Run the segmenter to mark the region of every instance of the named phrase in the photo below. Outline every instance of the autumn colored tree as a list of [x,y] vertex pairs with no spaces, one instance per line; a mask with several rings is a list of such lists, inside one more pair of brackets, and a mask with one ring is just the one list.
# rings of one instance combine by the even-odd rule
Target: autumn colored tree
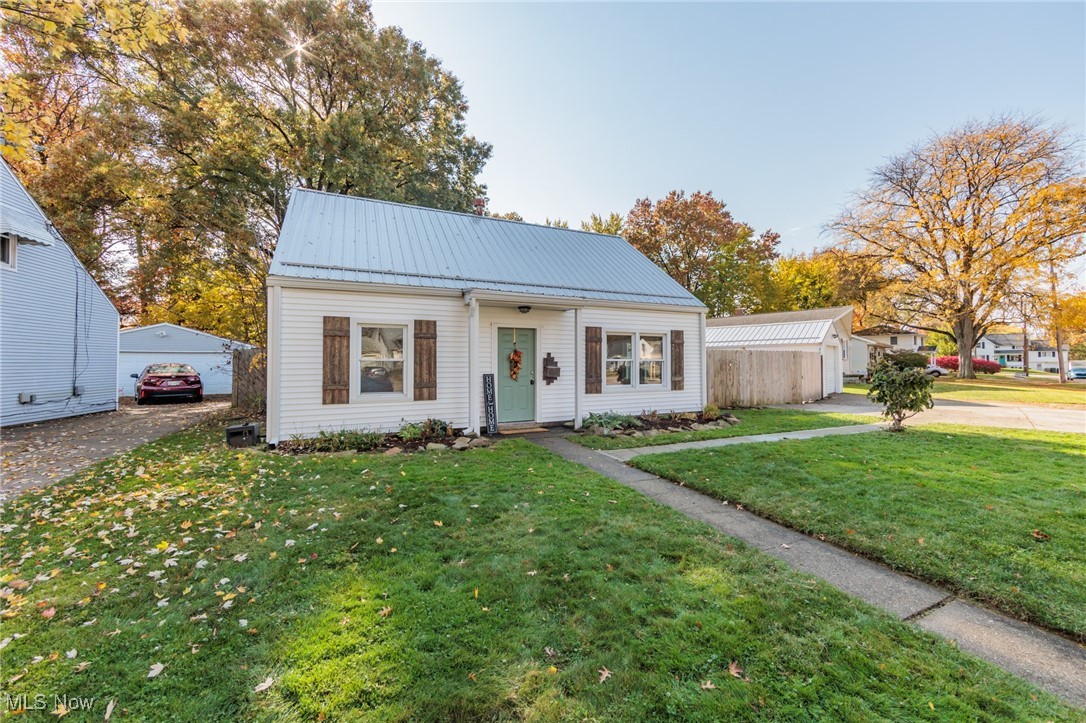
[[638,200],[626,217],[625,238],[705,304],[711,317],[735,313],[737,309],[760,311],[770,293],[772,262],[777,256],[778,235],[770,230],[756,236],[752,227],[734,219],[723,203],[710,192],[696,192],[688,196],[680,189],[655,202],[647,198]]
[[622,236],[625,229],[625,220],[621,214],[612,212],[606,218],[601,215],[595,213],[591,214],[589,220],[580,222],[582,230],[609,235]]
[[[264,277],[292,187],[298,186],[468,212],[483,189],[476,179],[491,149],[467,133],[463,118],[467,107],[459,81],[397,28],[376,28],[367,2],[307,0],[208,3],[191,0],[163,3],[84,0],[91,21],[41,22],[4,9],[4,86],[21,88],[20,103],[4,101],[5,134],[23,151],[17,170],[79,253],[143,319],[184,305],[183,295],[242,273],[256,282],[253,303],[260,305]],[[134,38],[119,32],[126,21],[119,8],[164,9],[172,24],[144,23]],[[229,274],[190,273],[192,257],[216,260]],[[211,330],[218,320],[189,315],[189,324]],[[70,4],[33,0],[45,8]],[[41,114],[42,99],[50,100],[49,113]],[[128,263],[115,264],[114,250]]]
[[545,226],[551,227],[568,229],[569,225],[568,221],[558,218],[552,219],[547,217],[544,222]]
[[841,304],[841,291],[838,286],[837,268],[831,255],[817,253],[807,254],[800,253],[781,257],[774,261],[771,273],[773,292],[771,306],[773,311],[783,311],[813,309],[835,306]]
[[1060,129],[1048,127],[1034,119],[998,118],[985,122],[972,122],[918,145],[875,170],[869,185],[830,227],[848,248],[881,264],[886,275],[898,283],[893,313],[917,327],[950,333],[959,347],[959,377],[974,378],[971,352],[977,340],[998,317],[1015,278],[1049,258],[1060,265],[1080,251],[1082,234],[1086,232],[1086,183],[1074,151],[1075,142]]

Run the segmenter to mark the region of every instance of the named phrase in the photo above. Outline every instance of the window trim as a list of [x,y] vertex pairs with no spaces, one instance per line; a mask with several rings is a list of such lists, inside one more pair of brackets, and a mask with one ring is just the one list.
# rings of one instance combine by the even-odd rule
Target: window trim
[[9,244],[9,262],[0,261],[0,269],[12,271],[17,271],[18,253],[18,242],[16,238],[9,234],[2,234],[0,243],[5,243]]
[[[413,401],[413,397],[408,393],[413,387],[413,320],[376,322],[366,318],[351,316],[351,344],[353,369],[351,377],[350,402]],[[361,328],[398,328],[403,330],[403,387],[401,391],[381,392],[371,392],[365,393],[361,391],[362,335]]]
[[[638,336],[635,332],[617,331],[604,331],[603,336],[603,353],[601,354],[603,367],[603,387],[612,389],[633,388],[636,384],[635,373],[637,365],[638,351],[637,347],[638,341]],[[612,384],[608,381],[607,368],[609,362],[616,361],[624,361],[628,358],[613,359],[608,354],[609,336],[621,336],[630,338],[630,356],[628,357],[630,368],[630,374],[629,381],[624,384]]]
[[[655,387],[663,388],[665,385],[668,349],[668,334],[649,332],[637,334],[635,351],[637,358],[636,365],[638,386]],[[650,358],[646,359],[641,359],[641,341],[642,337],[654,337],[660,339],[661,354],[659,359]],[[646,362],[656,362],[660,361],[661,371],[660,380],[657,382],[641,382],[641,365]]]
[[[602,333],[602,343],[603,347],[601,355],[602,392],[620,394],[633,393],[640,389],[670,391],[668,383],[671,362],[670,353],[670,332],[653,330],[633,331],[626,329],[611,329],[603,328]],[[632,369],[630,384],[608,384],[606,372],[608,359],[607,350],[607,338],[612,335],[632,336],[632,349],[633,357],[631,361]],[[649,383],[641,384],[640,379],[640,336],[660,337],[662,341],[662,370],[660,383]]]

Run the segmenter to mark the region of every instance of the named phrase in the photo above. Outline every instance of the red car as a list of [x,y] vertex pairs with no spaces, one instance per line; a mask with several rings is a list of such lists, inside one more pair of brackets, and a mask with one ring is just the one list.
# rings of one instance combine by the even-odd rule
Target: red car
[[135,395],[137,403],[141,405],[155,398],[186,397],[195,402],[200,402],[203,398],[203,388],[200,376],[190,365],[177,363],[160,363],[148,365],[140,374],[130,375],[137,380],[135,384]]

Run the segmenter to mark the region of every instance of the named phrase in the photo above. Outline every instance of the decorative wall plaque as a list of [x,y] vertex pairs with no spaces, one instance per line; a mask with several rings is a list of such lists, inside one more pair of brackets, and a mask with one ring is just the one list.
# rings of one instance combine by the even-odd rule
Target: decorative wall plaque
[[544,380],[547,385],[551,384],[559,378],[561,371],[556,360],[553,357],[551,353],[547,353],[543,360],[543,368],[542,375]]

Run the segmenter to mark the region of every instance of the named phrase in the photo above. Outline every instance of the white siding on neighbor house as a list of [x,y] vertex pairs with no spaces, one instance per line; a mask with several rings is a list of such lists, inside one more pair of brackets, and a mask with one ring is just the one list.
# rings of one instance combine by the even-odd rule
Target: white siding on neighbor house
[[[48,246],[21,243],[17,245],[15,270],[0,269],[0,425],[4,426],[117,409],[117,355],[119,320],[118,313],[66,244],[58,240]],[[34,393],[38,399],[32,404],[19,404],[19,393]],[[73,395],[73,386],[84,386],[84,393],[79,397]]]
[[[269,441],[281,441],[296,436],[313,436],[322,430],[351,429],[398,430],[405,421],[420,421],[430,417],[446,420],[458,427],[468,427],[468,307],[461,296],[367,291],[324,290],[275,287],[281,300],[269,314],[269,323],[276,324],[280,334],[269,332],[269,355],[278,361],[270,366],[269,416]],[[577,338],[584,335],[584,326],[601,326],[607,332],[655,333],[665,337],[664,384],[618,389],[605,387],[603,394],[583,395],[583,413],[610,411],[635,414],[645,410],[688,411],[700,409],[704,384],[699,313],[686,310],[664,311],[630,308],[587,308],[582,311],[582,326],[576,329],[574,310],[534,308],[527,314],[520,313],[512,303],[479,302],[479,374],[504,372],[495,352],[498,328],[536,328],[536,422],[561,422],[574,419],[577,383],[583,384],[583,358],[577,358]],[[413,321],[428,318],[437,321],[437,400],[416,402],[412,399],[409,371],[405,373],[405,395],[369,397],[357,394],[358,372],[353,368],[350,404],[322,405],[323,316],[350,316],[352,321],[352,360],[359,357],[358,326],[362,324],[401,325],[407,327],[405,370],[411,369]],[[685,390],[670,391],[670,331],[683,329],[685,348]],[[548,386],[542,378],[542,358],[549,352],[561,368],[560,378]]]
[[[611,332],[623,332],[660,334],[664,336],[665,359],[663,384],[632,387],[619,387],[603,384],[603,394],[584,394],[582,401],[584,413],[612,411],[625,414],[636,414],[646,411],[696,411],[702,408],[702,393],[706,377],[702,363],[704,342],[701,337],[699,310],[688,311],[684,310],[669,311],[661,310],[625,308],[587,307],[582,312],[582,327],[577,333],[583,336],[585,326],[601,326],[605,337],[602,357],[606,357],[606,335]],[[670,330],[682,330],[684,334],[684,390],[672,391],[670,385]]]
[[[296,436],[312,436],[323,430],[358,429],[395,431],[404,423],[432,418],[443,419],[458,427],[467,427],[467,308],[461,296],[441,296],[418,293],[392,294],[368,292],[361,286],[358,291],[299,289],[281,287],[278,349],[269,349],[269,354],[278,356],[278,429],[271,427],[268,432],[283,440]],[[358,395],[360,366],[356,361],[352,367],[350,404],[322,404],[323,366],[323,316],[350,316],[352,323],[351,360],[359,359],[358,325],[406,325],[405,393],[401,395]],[[418,319],[437,321],[437,398],[432,401],[413,401],[410,385],[413,322]],[[269,385],[277,381],[269,376]]]

